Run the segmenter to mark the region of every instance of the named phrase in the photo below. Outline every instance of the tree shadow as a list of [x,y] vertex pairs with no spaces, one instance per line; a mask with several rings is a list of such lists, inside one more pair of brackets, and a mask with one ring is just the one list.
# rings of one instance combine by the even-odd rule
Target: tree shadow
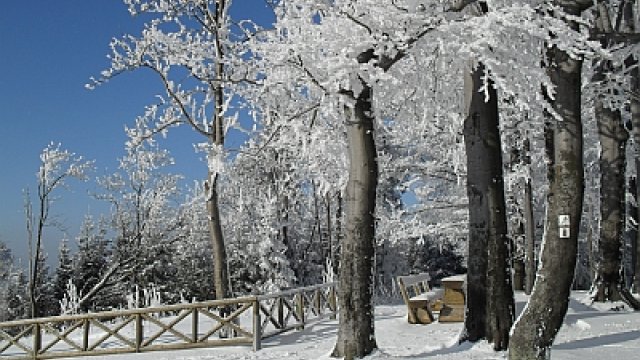
[[571,313],[566,315],[564,321],[567,324],[574,324],[579,320],[593,318],[608,316],[623,316],[627,313],[624,311],[602,310],[583,303],[572,298],[569,304],[569,308],[573,310],[576,313]]
[[262,347],[265,348],[275,347],[300,343],[318,343],[333,337],[337,337],[338,325],[333,322],[320,322],[309,325],[306,325],[304,329],[300,330],[293,330],[273,336],[267,338],[262,340]]
[[422,359],[434,356],[450,355],[451,354],[463,352],[471,350],[475,344],[468,342],[463,342],[463,343],[450,346],[444,346],[440,348],[426,351],[424,352],[408,355],[399,355],[393,354],[384,350],[384,348],[376,350],[386,356],[391,357],[395,359]]
[[564,323],[570,325],[575,324],[579,320],[602,317],[611,316],[626,316],[627,314],[623,312],[613,312],[597,311],[598,310],[590,312],[584,312],[572,314],[568,314],[565,316]]
[[568,342],[552,346],[552,349],[571,350],[575,349],[590,348],[615,344],[633,340],[640,338],[640,331],[634,330],[625,332],[606,335],[601,335],[583,339]]

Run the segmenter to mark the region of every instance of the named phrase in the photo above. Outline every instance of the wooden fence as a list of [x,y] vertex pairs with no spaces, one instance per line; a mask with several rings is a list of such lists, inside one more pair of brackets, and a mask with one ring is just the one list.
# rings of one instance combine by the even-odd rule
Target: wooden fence
[[335,318],[337,308],[335,287],[332,283],[300,288],[275,294],[148,308],[22,320],[0,323],[0,360],[39,359],[140,352],[146,351],[236,345],[251,345],[257,352],[261,347],[261,340],[293,329],[302,329],[305,325],[328,317]]

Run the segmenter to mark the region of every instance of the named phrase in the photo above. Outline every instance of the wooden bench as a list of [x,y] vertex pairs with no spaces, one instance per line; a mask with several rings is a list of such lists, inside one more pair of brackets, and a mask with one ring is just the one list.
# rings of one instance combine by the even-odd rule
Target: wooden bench
[[408,308],[408,322],[412,324],[428,324],[434,321],[434,317],[432,312],[432,308],[442,296],[442,291],[438,289],[435,290],[431,289],[428,283],[430,276],[427,272],[415,275],[399,276],[397,280],[402,297]]

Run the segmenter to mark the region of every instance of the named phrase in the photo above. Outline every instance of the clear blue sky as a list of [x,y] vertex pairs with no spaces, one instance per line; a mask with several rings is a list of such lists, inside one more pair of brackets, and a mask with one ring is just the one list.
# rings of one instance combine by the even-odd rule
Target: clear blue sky
[[[118,0],[31,0],[5,2],[0,13],[0,189],[0,239],[9,246],[17,257],[26,260],[26,238],[22,190],[29,187],[34,193],[40,152],[49,142],[62,143],[63,148],[96,161],[96,175],[103,175],[116,170],[118,156],[123,156],[125,139],[124,126],[133,124],[135,117],[141,114],[146,104],[154,103],[154,95],[161,92],[158,81],[152,74],[142,72],[125,74],[91,92],[84,87],[90,78],[109,66],[107,57],[109,40],[127,33],[138,35],[142,26],[142,21],[130,16],[125,5]],[[88,186],[71,181],[71,191],[61,190],[58,194],[61,198],[51,210],[68,227],[70,239],[74,239],[84,214],[101,212],[104,206],[92,199],[87,193],[96,189],[93,180]],[[177,165],[172,171],[200,180],[205,172],[204,166],[190,144],[199,138],[184,130],[160,142],[176,157]],[[263,0],[235,0],[232,15],[237,18],[250,18],[266,25],[271,19]],[[51,229],[46,236],[47,250],[51,257],[55,257],[61,234]]]

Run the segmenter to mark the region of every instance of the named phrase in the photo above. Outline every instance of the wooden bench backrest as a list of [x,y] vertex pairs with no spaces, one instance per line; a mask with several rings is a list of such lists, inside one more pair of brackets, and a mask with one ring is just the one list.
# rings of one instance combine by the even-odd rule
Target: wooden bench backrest
[[419,274],[402,276],[398,276],[397,279],[401,294],[406,304],[408,304],[410,298],[429,291],[430,289],[428,282],[430,279],[430,275],[427,273],[421,273]]

